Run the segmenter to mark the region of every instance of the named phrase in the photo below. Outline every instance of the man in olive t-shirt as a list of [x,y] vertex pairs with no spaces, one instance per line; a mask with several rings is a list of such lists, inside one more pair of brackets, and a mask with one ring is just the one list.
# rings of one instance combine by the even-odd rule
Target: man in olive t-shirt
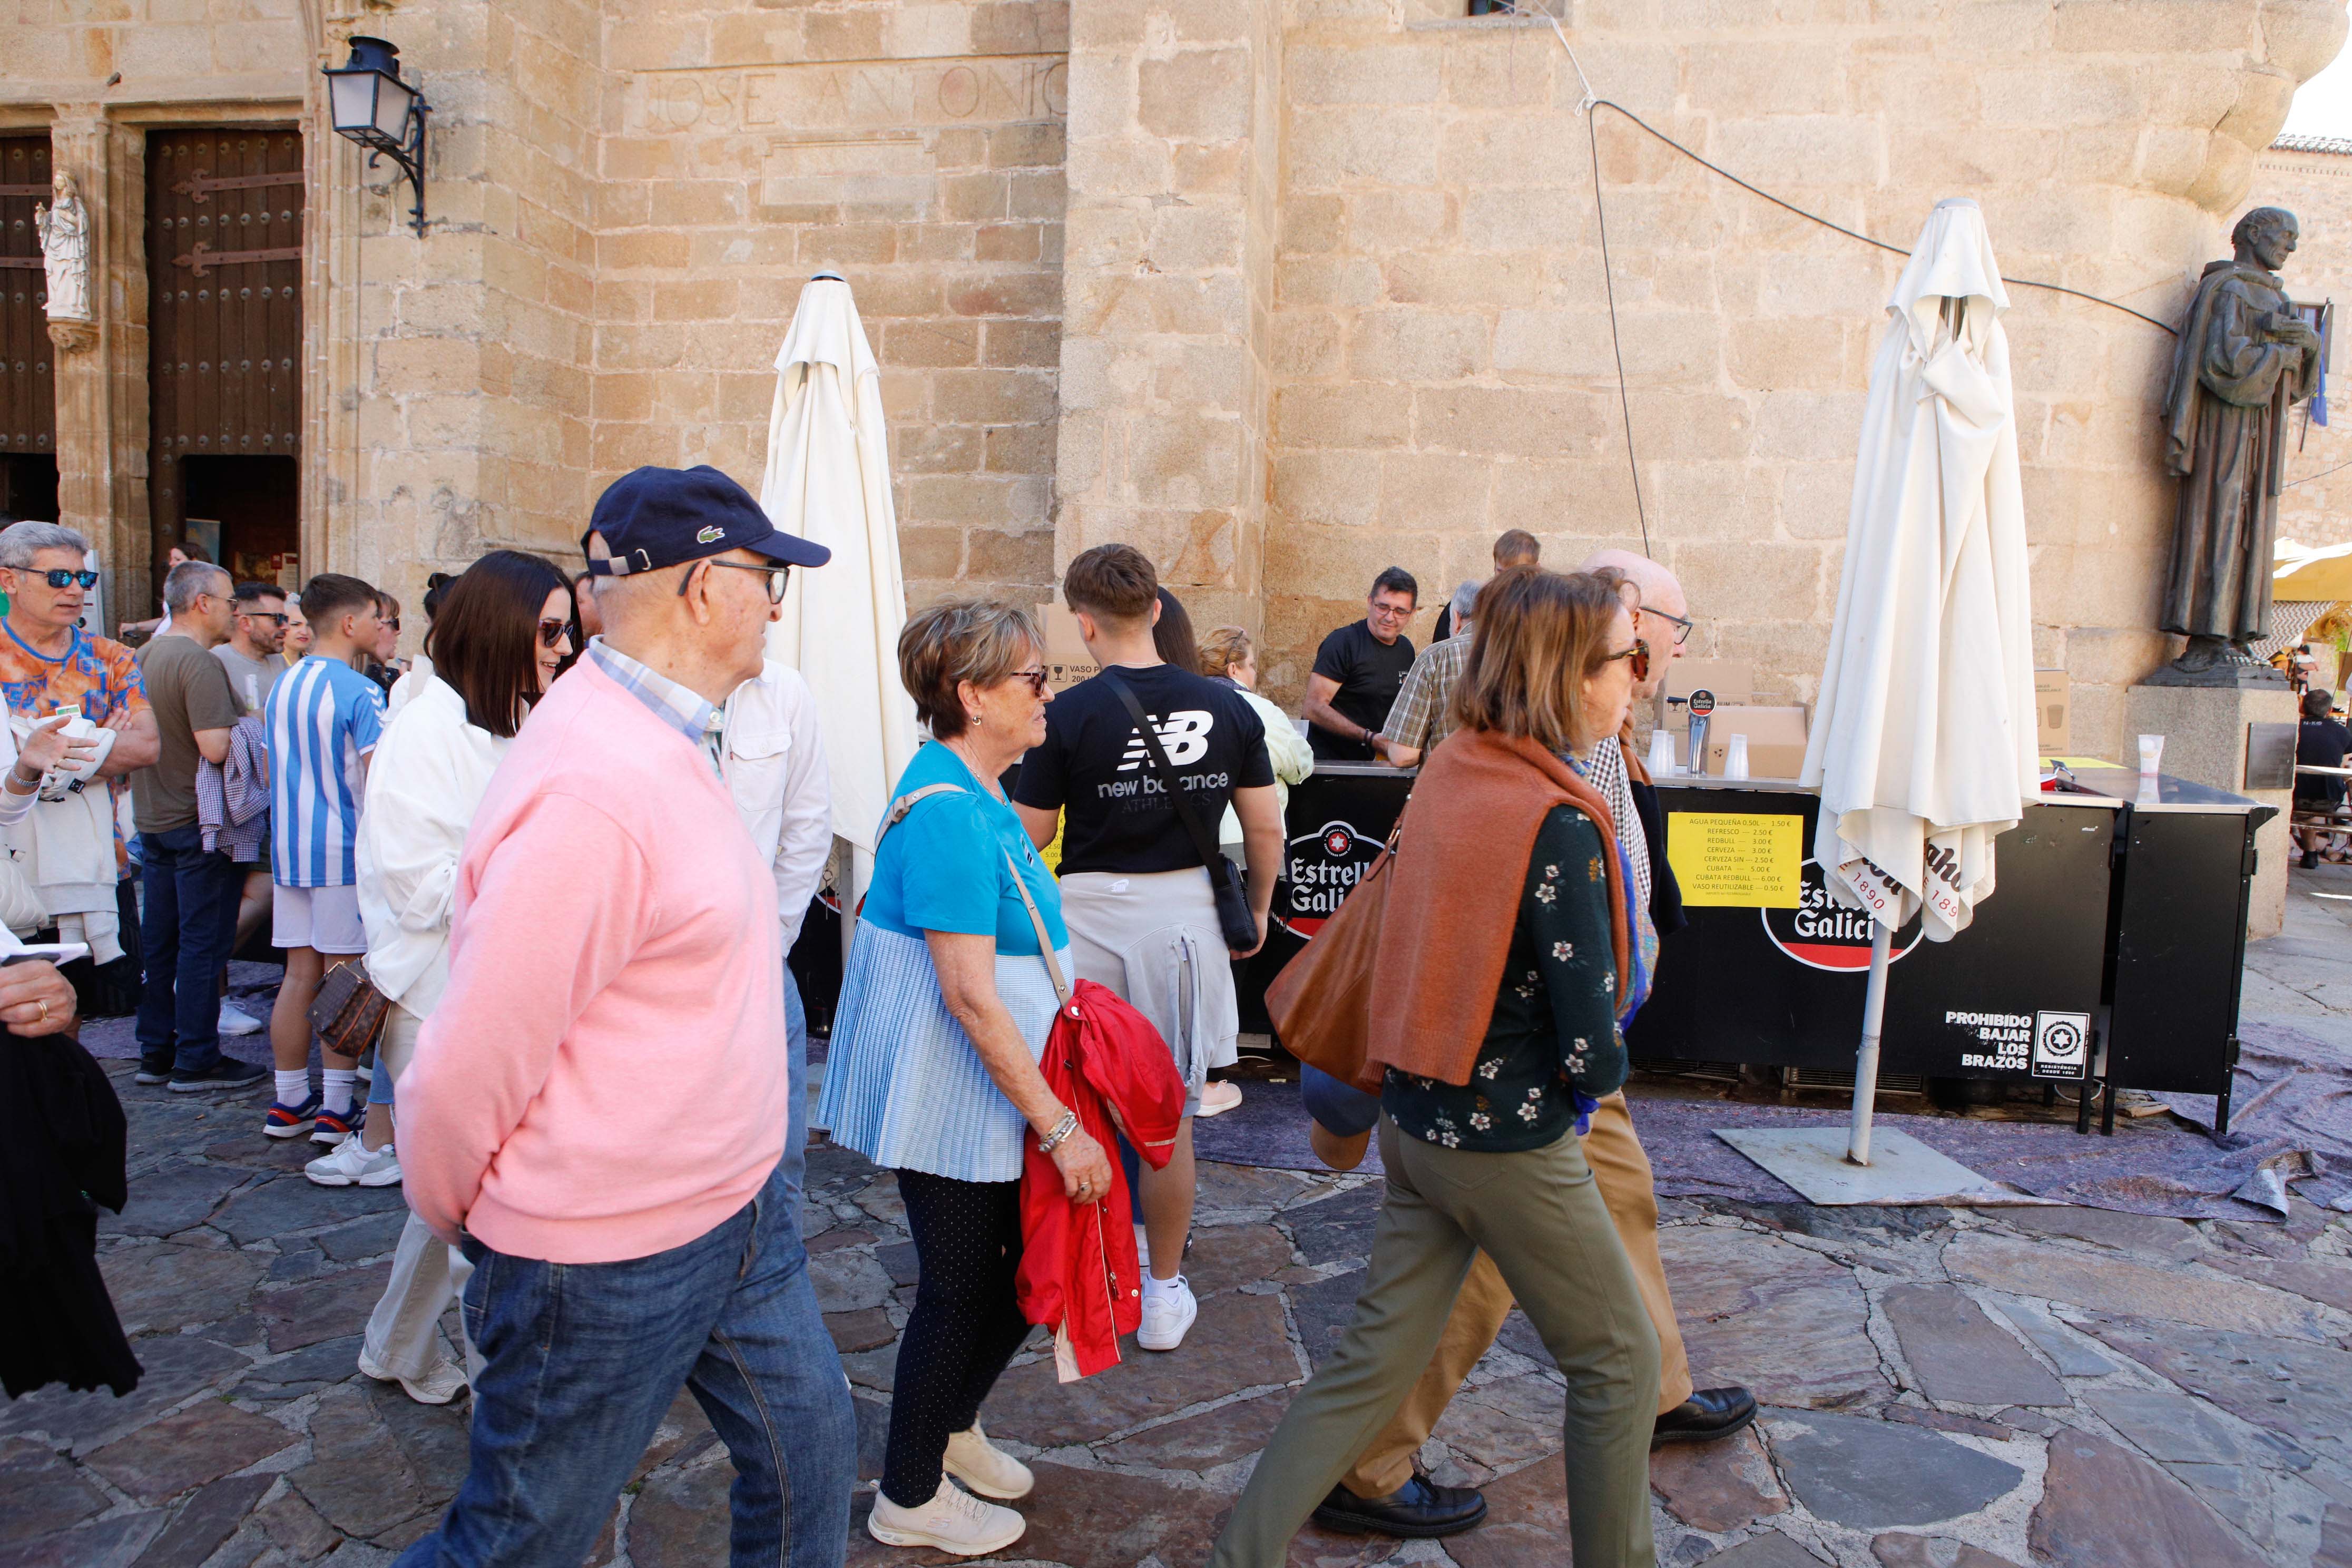
[[184,1091],[247,1084],[266,1076],[264,1069],[221,1057],[218,1045],[219,984],[236,918],[244,873],[225,853],[205,850],[198,822],[195,779],[199,761],[225,762],[239,710],[226,668],[209,651],[228,635],[233,611],[230,577],[216,566],[192,561],[172,570],[163,595],[172,614],[172,630],[142,647],[136,658],[157,724],[161,752],[155,763],[132,774],[133,812],[142,844],[143,987],[135,1031],[142,1057],[138,1080]]

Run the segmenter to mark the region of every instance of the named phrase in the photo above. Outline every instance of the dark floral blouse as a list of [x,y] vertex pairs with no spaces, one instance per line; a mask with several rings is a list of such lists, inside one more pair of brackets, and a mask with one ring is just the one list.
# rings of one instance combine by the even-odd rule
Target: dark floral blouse
[[1589,818],[1570,806],[1557,806],[1548,815],[1538,834],[1495,1007],[1468,1085],[1455,1086],[1389,1069],[1381,1103],[1403,1131],[1451,1148],[1502,1152],[1541,1148],[1577,1129],[1577,1092],[1593,1100],[1621,1088],[1627,1072],[1626,1049],[1614,1024],[1616,979],[1603,855],[1613,851]]

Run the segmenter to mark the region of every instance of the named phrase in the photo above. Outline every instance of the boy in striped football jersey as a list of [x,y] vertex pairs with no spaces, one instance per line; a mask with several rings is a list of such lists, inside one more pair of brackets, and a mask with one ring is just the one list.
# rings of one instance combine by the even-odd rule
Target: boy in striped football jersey
[[322,573],[308,581],[299,598],[315,636],[310,652],[274,683],[264,707],[272,783],[273,943],[287,953],[287,972],[269,1022],[278,1079],[276,1100],[266,1114],[264,1132],[274,1138],[294,1138],[310,1130],[312,1142],[334,1147],[356,1128],[361,1116],[353,1105],[356,1059],[331,1054],[325,1058],[321,1091],[311,1092],[307,1068],[311,1031],[308,1015],[329,960],[364,953],[366,942],[357,905],[355,848],[366,765],[383,727],[380,689],[354,668],[353,658],[373,647],[378,632],[380,595],[369,584],[350,576]]

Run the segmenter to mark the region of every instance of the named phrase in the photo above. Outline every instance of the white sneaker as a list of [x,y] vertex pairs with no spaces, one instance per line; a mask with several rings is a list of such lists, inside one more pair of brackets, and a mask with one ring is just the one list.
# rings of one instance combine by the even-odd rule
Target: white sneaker
[[418,1403],[436,1405],[446,1405],[468,1385],[468,1379],[462,1365],[450,1362],[439,1362],[422,1378],[414,1380],[401,1376],[376,1364],[362,1351],[358,1359],[358,1367],[362,1373],[379,1381],[399,1383],[408,1395]]
[[222,1035],[241,1037],[252,1035],[260,1031],[263,1026],[261,1021],[246,1013],[225,999],[220,1005],[217,1018],[217,1030]]
[[1203,1086],[1196,1115],[1201,1118],[1210,1118],[1239,1107],[1243,1102],[1243,1092],[1237,1085],[1223,1081],[1212,1081]]
[[305,1177],[314,1184],[332,1187],[349,1186],[379,1187],[401,1184],[402,1172],[394,1144],[388,1143],[375,1151],[365,1150],[360,1136],[346,1137],[331,1152],[309,1162],[304,1168]]
[[977,1421],[971,1429],[950,1435],[942,1461],[944,1469],[982,1496],[1008,1501],[1024,1497],[1034,1489],[1034,1477],[1026,1466],[992,1445]]
[[943,1477],[934,1499],[916,1509],[898,1507],[877,1489],[875,1504],[867,1523],[868,1533],[877,1541],[890,1546],[930,1546],[959,1556],[982,1556],[997,1552],[1019,1540],[1025,1531],[1025,1519],[1016,1511],[991,1504],[960,1489]]
[[1172,1291],[1156,1292],[1146,1284],[1137,1342],[1143,1349],[1158,1352],[1171,1351],[1179,1347],[1198,1316],[1198,1303],[1184,1277],[1178,1276]]

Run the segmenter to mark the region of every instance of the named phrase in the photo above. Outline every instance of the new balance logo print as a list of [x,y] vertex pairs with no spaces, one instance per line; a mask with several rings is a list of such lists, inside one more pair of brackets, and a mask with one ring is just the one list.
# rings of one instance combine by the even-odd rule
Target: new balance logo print
[[[1181,767],[1202,758],[1208,748],[1208,737],[1213,726],[1213,716],[1206,710],[1179,710],[1153,723],[1171,767]],[[1139,731],[1130,724],[1127,746],[1117,771],[1126,773],[1148,765],[1150,756]]]

